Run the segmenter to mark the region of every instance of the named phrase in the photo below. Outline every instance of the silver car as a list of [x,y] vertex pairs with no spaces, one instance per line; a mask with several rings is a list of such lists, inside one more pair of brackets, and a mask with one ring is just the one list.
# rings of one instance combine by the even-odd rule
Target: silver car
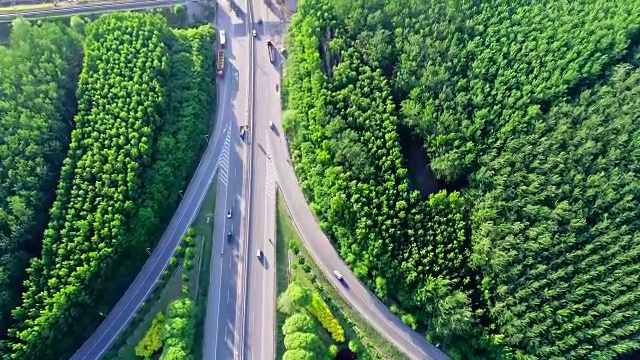
[[341,281],[343,280],[343,278],[340,272],[336,270],[333,271],[333,272],[337,279]]

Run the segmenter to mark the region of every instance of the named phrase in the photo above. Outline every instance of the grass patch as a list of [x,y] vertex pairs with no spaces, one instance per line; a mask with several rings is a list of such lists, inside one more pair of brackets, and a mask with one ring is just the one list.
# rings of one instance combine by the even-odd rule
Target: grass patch
[[[276,296],[278,296],[287,289],[290,282],[289,249],[289,240],[298,238],[298,236],[289,217],[286,207],[279,194],[276,194],[277,202],[276,225],[277,236],[276,241]],[[276,359],[281,359],[285,351],[284,344],[284,337],[281,330],[287,317],[287,315],[276,309],[276,325],[277,329],[276,336]]]
[[213,180],[203,204],[193,226],[198,242],[202,244],[202,251],[196,266],[197,276],[194,276],[197,282],[197,286],[193,293],[195,296],[196,320],[196,336],[194,346],[195,359],[202,359],[203,342],[204,338],[204,321],[206,313],[206,307],[213,248],[214,215],[216,203],[217,181],[217,175]]
[[[190,272],[189,281],[186,285],[195,299],[196,305],[198,326],[196,335],[195,350],[198,359],[202,357],[202,337],[203,329],[202,324],[206,303],[206,299],[213,241],[213,226],[214,220],[213,213],[215,209],[217,176],[211,184],[198,215],[192,225],[196,234],[195,248],[194,267]],[[149,312],[147,312],[144,319],[129,338],[127,342],[120,350],[117,359],[128,360],[139,360],[142,359],[135,354],[135,347],[151,327],[153,318],[160,312],[164,312],[170,303],[182,297],[182,288],[183,284],[182,275],[182,266],[178,266],[167,283],[158,300],[152,304]],[[206,222],[209,216],[209,223]]]
[[121,348],[117,359],[130,360],[138,360],[142,359],[135,354],[135,347],[138,343],[145,335],[150,328],[153,320],[157,313],[165,311],[168,305],[173,301],[180,298],[182,295],[182,281],[181,276],[183,267],[179,266],[174,273],[163,290],[158,301],[153,304],[143,320],[128,340],[126,344]]
[[[292,275],[301,285],[320,293],[344,329],[346,340],[359,339],[366,347],[365,351],[370,357],[378,359],[409,360],[409,358],[400,351],[373,327],[368,324],[342,297],[325,276],[308,252],[300,238],[296,228],[292,221],[287,207],[282,197],[277,195],[277,244],[288,247],[282,250],[276,246],[277,258],[278,294],[286,289],[286,285],[281,291],[280,284],[284,283],[288,284],[289,278],[282,279],[280,267],[281,258],[287,256],[289,243],[296,242],[300,245],[298,255],[293,256]],[[281,332],[282,325],[286,317],[277,311],[276,359],[281,359],[284,352],[283,336]],[[324,341],[324,337],[319,333],[320,338]],[[304,271],[304,267],[308,268],[309,272]],[[283,251],[284,255],[278,253]],[[303,261],[304,265],[299,264]]]

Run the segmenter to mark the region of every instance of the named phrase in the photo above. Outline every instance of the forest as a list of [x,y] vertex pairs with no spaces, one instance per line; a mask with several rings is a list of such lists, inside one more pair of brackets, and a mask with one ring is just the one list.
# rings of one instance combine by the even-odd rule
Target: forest
[[75,103],[75,85],[81,65],[82,32],[76,20],[73,27],[61,26],[52,22],[34,26],[25,20],[17,20],[13,23],[9,47],[0,46],[0,261],[0,338],[6,337],[7,329],[12,325],[11,310],[19,304],[29,260],[40,253],[42,234],[47,221],[48,211],[54,199],[54,191],[65,154],[68,146]]
[[0,124],[2,130],[0,142],[0,190],[3,194],[0,212],[2,254],[0,268],[3,293],[0,297],[0,325],[4,330],[1,347],[2,359],[57,359],[70,357],[120,297],[147,257],[145,249],[154,245],[179,201],[178,191],[186,186],[204,145],[190,141],[208,132],[215,94],[212,79],[214,31],[210,25],[174,31],[162,15],[146,13],[114,13],[101,16],[87,23],[76,17],[69,21],[29,23],[18,19],[12,24],[11,42],[7,48],[0,48],[1,78]]
[[640,120],[635,106],[640,90],[640,2],[511,1],[329,0],[301,0],[286,41],[288,55],[283,86],[284,124],[294,166],[308,201],[334,245],[357,276],[407,324],[441,346],[453,359],[611,359],[640,352],[640,323],[636,314],[640,304],[640,198]]

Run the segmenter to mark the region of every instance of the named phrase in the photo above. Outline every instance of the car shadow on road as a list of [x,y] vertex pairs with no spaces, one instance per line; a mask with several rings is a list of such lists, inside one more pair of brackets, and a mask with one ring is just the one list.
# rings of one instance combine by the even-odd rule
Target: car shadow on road
[[258,261],[261,263],[265,270],[268,270],[270,266],[270,262],[267,257],[263,255]]

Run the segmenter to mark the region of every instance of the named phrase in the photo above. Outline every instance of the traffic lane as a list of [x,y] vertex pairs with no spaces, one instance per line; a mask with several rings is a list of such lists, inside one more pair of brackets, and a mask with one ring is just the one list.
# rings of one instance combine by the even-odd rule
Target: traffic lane
[[256,137],[258,141],[256,154],[260,177],[255,179],[255,184],[261,191],[260,205],[256,200],[256,213],[262,218],[255,231],[261,231],[261,236],[254,240],[263,252],[265,266],[256,268],[263,275],[253,274],[261,280],[262,295],[259,289],[254,290],[255,298],[260,300],[258,306],[263,309],[256,317],[262,324],[259,335],[261,347],[260,351],[273,357],[275,349],[275,335],[276,328],[275,313],[276,294],[275,233],[275,177],[270,148],[269,138],[273,132],[269,124],[271,118],[279,113],[280,101],[277,93],[273,91],[278,82],[272,79],[278,76],[277,72],[269,61],[266,39],[257,39],[254,49],[256,71],[254,76],[256,88],[265,90],[260,91],[254,99]]
[[[239,220],[241,216],[239,209],[234,206],[237,202],[237,193],[241,187],[236,186],[237,182],[238,167],[242,168],[242,163],[238,161],[237,150],[237,141],[239,134],[239,117],[244,116],[238,106],[243,101],[244,91],[240,91],[242,85],[239,80],[239,76],[244,64],[236,60],[233,54],[242,52],[243,48],[236,37],[233,24],[234,20],[228,13],[224,11],[224,7],[220,6],[216,17],[217,29],[226,31],[228,39],[226,43],[225,54],[225,73],[219,82],[224,84],[224,92],[220,99],[218,113],[229,125],[229,147],[226,154],[227,165],[226,170],[225,187],[232,190],[225,193],[225,201],[217,204],[223,226],[218,226],[219,231],[216,235],[217,246],[212,258],[218,265],[212,273],[206,312],[205,350],[204,355],[206,359],[228,359],[229,348],[233,349],[233,335],[229,344],[229,332],[233,333],[235,329],[234,318],[227,309],[229,302],[235,303],[235,298],[227,300],[230,289],[235,288],[237,282],[235,268],[233,248],[230,244],[227,233],[232,231],[232,237],[237,239],[239,231]],[[226,219],[227,209],[232,209],[232,219]]]
[[273,335],[269,322],[264,319],[267,311],[272,309],[265,309],[265,292],[267,291],[265,277],[268,270],[273,268],[272,260],[264,256],[259,260],[257,254],[258,250],[263,251],[267,238],[265,232],[266,223],[265,218],[265,178],[266,170],[265,157],[258,149],[254,149],[254,165],[251,182],[252,190],[251,207],[251,215],[249,229],[250,233],[248,250],[249,252],[248,273],[247,320],[246,351],[249,359],[273,358],[272,353],[263,340],[267,332]]
[[[262,266],[256,266],[252,276],[260,281],[252,292],[255,300],[252,304],[254,311],[253,322],[260,321],[259,332],[254,324],[251,328],[257,329],[253,338],[254,354],[264,354],[264,358],[274,358],[275,354],[276,310],[276,278],[275,249],[274,245],[275,237],[275,179],[273,165],[270,158],[269,137],[272,131],[269,125],[269,121],[276,107],[279,115],[279,97],[273,98],[274,92],[271,87],[277,85],[277,81],[273,82],[273,77],[278,78],[277,72],[269,60],[266,38],[258,37],[254,44],[254,66],[257,70],[254,75],[255,88],[262,90],[254,97],[255,124],[258,147],[256,153],[259,176],[254,179],[256,187],[262,190],[262,197],[253,205],[256,209],[256,217],[260,216],[260,223],[256,222],[255,232],[261,232],[260,237],[254,239],[255,244],[263,251],[263,261]],[[264,6],[256,6],[256,18],[264,18]]]
[[[238,302],[236,290],[239,283],[238,271],[240,260],[239,244],[240,240],[242,215],[241,211],[242,191],[242,178],[244,163],[241,156],[244,146],[237,131],[233,137],[235,139],[230,156],[229,184],[230,188],[228,199],[228,208],[232,210],[232,218],[227,220],[232,226],[232,239],[225,242],[225,257],[227,262],[222,273],[224,286],[221,292],[222,299],[218,310],[222,317],[220,321],[220,329],[217,335],[220,341],[216,352],[216,359],[233,359],[235,337],[238,330],[235,317]],[[238,124],[234,122],[234,130],[239,130]]]
[[[343,262],[329,241],[320,229],[308,205],[300,188],[292,168],[287,161],[286,150],[282,145],[273,147],[273,157],[279,160],[275,161],[277,177],[280,187],[295,224],[303,239],[311,251],[311,254],[318,263],[329,280],[345,299],[349,301],[369,323],[385,336],[401,350],[414,359],[449,359],[445,354],[426,341],[423,337],[412,330],[391,313],[388,309],[357,280]],[[334,269],[340,271],[344,279],[344,284],[336,279],[332,273]],[[284,145],[284,142],[277,142]]]
[[[206,358],[219,357],[223,359],[228,357],[224,351],[230,347],[225,345],[226,335],[229,327],[234,328],[233,319],[229,320],[227,308],[229,290],[235,287],[234,259],[233,246],[233,240],[229,241],[227,236],[228,232],[232,232],[232,237],[237,238],[238,234],[240,214],[236,205],[239,191],[242,187],[238,185],[237,174],[242,171],[242,164],[237,152],[237,146],[234,144],[238,129],[234,113],[231,109],[228,113],[221,112],[228,122],[228,126],[224,134],[226,150],[221,152],[218,176],[219,182],[218,199],[216,205],[216,223],[214,239],[214,253],[212,257],[216,264],[212,264],[213,269],[211,273],[205,324],[205,338],[213,340],[205,343],[204,353]],[[227,210],[231,210],[231,219],[227,218]]]
[[[264,206],[264,213],[265,230],[262,239],[262,250],[264,254],[264,270],[262,303],[263,307],[263,324],[261,337],[264,348],[264,353],[275,355],[276,311],[276,267],[275,244],[276,235],[275,232],[275,217],[276,209],[274,168],[270,156],[269,142],[266,141],[267,147],[266,166]],[[270,130],[266,129],[267,137]]]
[[123,296],[95,331],[76,352],[70,359],[96,359],[106,352],[124,328],[128,325],[142,303],[152,292],[156,282],[162,273],[187,227],[187,219],[192,220],[197,212],[192,209],[194,201],[199,206],[204,198],[200,192],[206,182],[210,181],[209,172],[216,168],[213,159],[215,144],[207,148],[176,211],[158,244],[154,249],[152,254]]
[[[210,268],[209,289],[207,296],[207,304],[205,317],[204,346],[203,353],[205,358],[211,358],[210,354],[214,354],[217,347],[217,343],[218,325],[220,321],[218,312],[222,288],[222,275],[224,267],[224,248],[227,229],[226,214],[226,208],[225,203],[228,183],[223,182],[218,176],[217,192],[216,197],[215,222],[213,232],[213,243]],[[214,341],[206,341],[206,339],[211,339]]]
[[232,194],[234,190],[233,184],[229,179],[229,175],[231,171],[230,150],[231,147],[232,125],[229,121],[224,134],[224,144],[218,158],[218,181],[217,196],[215,214],[215,222],[213,238],[214,244],[212,251],[212,259],[210,276],[209,281],[209,291],[207,295],[207,305],[205,319],[205,338],[213,341],[205,341],[203,352],[206,358],[212,358],[215,354],[217,343],[220,321],[220,300],[226,284],[222,281],[225,275],[225,270],[228,266],[228,256],[224,256],[227,236],[227,232],[232,230],[233,225],[227,220],[227,211],[233,199]]

